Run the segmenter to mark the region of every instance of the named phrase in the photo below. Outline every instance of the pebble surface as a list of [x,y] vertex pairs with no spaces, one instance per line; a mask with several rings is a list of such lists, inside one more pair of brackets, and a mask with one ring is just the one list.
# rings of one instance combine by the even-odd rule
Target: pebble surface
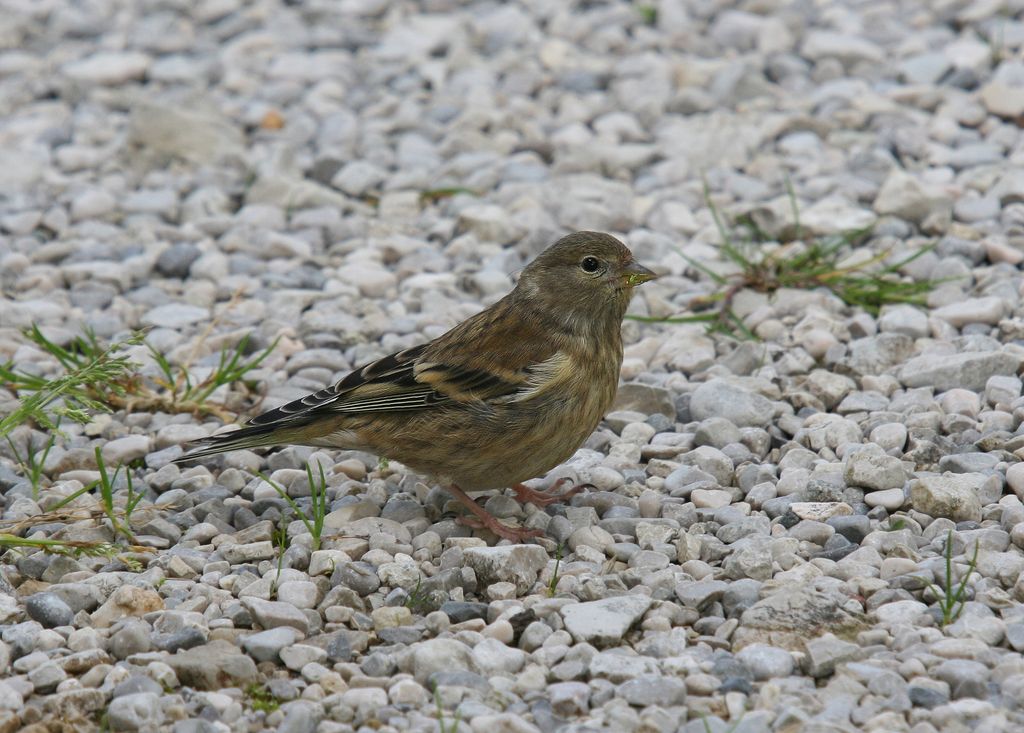
[[[873,228],[854,256],[899,262],[902,278],[937,281],[924,306],[889,305],[872,315],[822,292],[741,293],[733,305],[759,342],[735,342],[692,324],[624,323],[623,385],[615,408],[572,459],[534,486],[566,476],[594,487],[540,511],[495,491],[486,506],[500,517],[546,532],[535,545],[505,547],[454,522],[446,494],[399,466],[362,453],[291,447],[265,455],[242,451],[184,468],[170,463],[183,443],[221,427],[216,416],[121,411],[62,429],[35,490],[9,444],[0,445],[0,490],[5,528],[41,514],[98,476],[94,447],[110,470],[125,463],[143,497],[130,527],[144,550],[91,558],[8,551],[0,561],[0,729],[41,733],[72,720],[85,729],[182,733],[428,731],[471,733],[524,732],[1014,731],[1024,729],[1024,399],[1020,374],[1024,357],[1024,25],[1020,0],[705,3],[694,0],[589,3],[342,0],[186,0],[173,3],[10,3],[0,20],[0,361],[49,377],[58,367],[21,334],[32,323],[62,345],[89,327],[104,342],[146,327],[149,345],[202,380],[223,348],[248,334],[252,353],[280,341],[244,385],[221,388],[211,397],[231,410],[268,409],[329,384],[360,363],[432,338],[509,291],[519,269],[561,234],[580,228],[617,232],[661,278],[641,288],[630,313],[672,317],[719,286],[692,263],[731,272],[704,190],[727,217],[746,215],[776,239],[795,233],[791,184],[805,237]],[[268,475],[308,511],[307,461],[326,466],[329,509],[321,548],[293,516],[283,554],[275,534],[289,507],[256,473]],[[114,540],[107,523],[53,520],[29,534],[75,541]],[[945,620],[937,601],[949,540],[956,579],[967,577],[959,617]],[[17,452],[45,447],[47,434],[24,425],[10,435]],[[148,349],[131,350],[144,377],[160,374]],[[13,409],[17,397],[0,387],[0,415]]]

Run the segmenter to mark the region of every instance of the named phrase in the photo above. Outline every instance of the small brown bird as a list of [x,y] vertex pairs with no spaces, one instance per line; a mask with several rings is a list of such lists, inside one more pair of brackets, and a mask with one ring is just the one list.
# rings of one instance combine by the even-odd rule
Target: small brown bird
[[477,504],[468,494],[510,486],[520,499],[544,506],[567,495],[531,490],[520,482],[541,475],[570,457],[592,432],[615,397],[623,354],[620,326],[635,286],[655,278],[654,272],[635,262],[629,249],[609,234],[583,231],[563,237],[525,267],[515,288],[504,298],[434,340],[385,357],[353,371],[336,384],[257,416],[237,431],[214,435],[195,442],[199,448],[177,460],[191,460],[230,450],[284,444],[363,450],[395,459],[421,473],[433,476],[478,518],[464,523],[485,528],[512,541],[539,535],[539,531],[510,528]]

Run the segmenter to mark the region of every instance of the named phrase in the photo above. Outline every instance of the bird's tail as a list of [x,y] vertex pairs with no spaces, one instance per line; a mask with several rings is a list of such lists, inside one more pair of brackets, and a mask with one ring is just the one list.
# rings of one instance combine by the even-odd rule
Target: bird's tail
[[275,445],[291,442],[280,426],[273,425],[248,426],[234,431],[210,436],[184,444],[188,452],[172,461],[176,463],[182,463],[230,451]]

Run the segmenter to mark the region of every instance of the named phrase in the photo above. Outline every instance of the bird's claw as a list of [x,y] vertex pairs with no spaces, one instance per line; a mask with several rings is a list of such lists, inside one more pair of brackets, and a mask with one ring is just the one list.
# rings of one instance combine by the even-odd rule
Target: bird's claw
[[498,536],[513,542],[519,542],[524,540],[544,536],[544,531],[537,529],[514,528],[504,524],[497,519],[492,517],[490,521],[474,517],[461,516],[456,518],[457,523],[476,529],[486,529]]
[[542,508],[554,503],[564,502],[573,495],[582,491],[586,488],[595,488],[590,484],[583,484],[577,485],[562,493],[556,493],[560,487],[566,483],[571,483],[572,479],[564,477],[555,481],[550,490],[540,491],[532,489],[522,484],[515,484],[511,487],[520,501],[532,503]]

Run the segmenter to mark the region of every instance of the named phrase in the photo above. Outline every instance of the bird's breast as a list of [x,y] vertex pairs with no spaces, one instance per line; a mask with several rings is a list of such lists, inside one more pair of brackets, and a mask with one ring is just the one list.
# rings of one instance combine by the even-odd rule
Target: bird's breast
[[467,465],[460,476],[453,472],[451,477],[467,491],[502,487],[542,475],[569,458],[591,434],[612,403],[616,394],[621,357],[613,352],[588,361],[569,358],[550,374],[543,387],[527,398],[495,406],[486,413],[479,413],[475,418],[480,435],[488,435],[487,464]]

